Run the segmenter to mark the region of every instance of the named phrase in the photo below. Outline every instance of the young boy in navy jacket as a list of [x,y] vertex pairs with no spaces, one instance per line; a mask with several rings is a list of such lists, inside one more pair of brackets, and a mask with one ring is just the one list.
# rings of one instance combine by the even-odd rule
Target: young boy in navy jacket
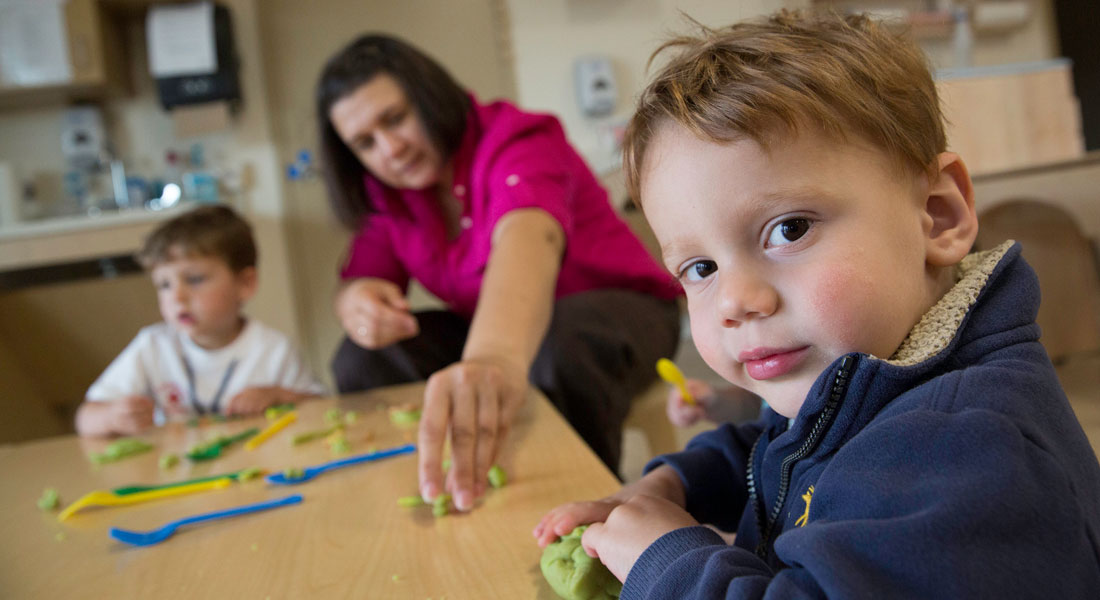
[[[766,399],[770,407],[756,424],[724,426],[696,437],[684,451],[654,459],[641,480],[602,500],[563,505],[549,512],[533,531],[541,546],[587,522],[582,545],[624,582],[622,598],[836,597],[921,598],[1001,597],[1095,598],[1100,586],[1100,467],[1038,340],[1038,281],[1013,242],[968,257],[977,229],[970,178],[960,157],[948,151],[936,91],[921,50],[863,17],[815,17],[780,12],[770,18],[672,40],[657,50],[679,49],[643,94],[627,132],[625,162],[629,183],[661,245],[665,264],[686,289],[694,341],[709,366],[729,381]],[[702,523],[736,534],[732,545]]]

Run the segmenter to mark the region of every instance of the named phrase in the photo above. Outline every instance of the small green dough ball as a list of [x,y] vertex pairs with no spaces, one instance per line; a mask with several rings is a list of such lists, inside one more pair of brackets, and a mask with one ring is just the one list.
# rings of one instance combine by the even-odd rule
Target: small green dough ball
[[170,469],[174,467],[179,463],[179,456],[173,453],[168,454],[162,455],[159,459],[159,468],[163,470]]
[[588,556],[581,545],[581,537],[587,526],[580,526],[545,548],[540,561],[540,568],[548,583],[560,597],[566,600],[607,600],[619,598],[622,585],[599,560]]
[[284,478],[288,480],[293,480],[301,478],[304,476],[304,470],[301,468],[288,468],[283,471]]
[[246,482],[258,478],[263,474],[263,470],[259,467],[252,466],[239,471],[236,478],[238,482]]
[[498,489],[507,484],[507,476],[504,470],[498,465],[493,465],[488,472],[488,480],[491,486]]
[[46,488],[37,502],[38,507],[43,510],[53,510],[57,508],[59,504],[59,496],[58,491],[54,488]]

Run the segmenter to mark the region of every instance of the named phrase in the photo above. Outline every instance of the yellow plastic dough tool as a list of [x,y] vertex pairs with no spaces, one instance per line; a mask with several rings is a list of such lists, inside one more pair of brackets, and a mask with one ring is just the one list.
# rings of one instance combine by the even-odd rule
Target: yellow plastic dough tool
[[58,521],[63,521],[82,508],[89,506],[113,506],[134,504],[157,499],[228,487],[233,482],[232,478],[226,477],[220,479],[181,486],[123,495],[118,495],[110,491],[93,491],[88,493],[62,511],[58,516]]
[[296,412],[292,411],[286,413],[279,418],[258,434],[248,440],[245,444],[245,449],[250,451],[255,449],[276,433],[293,423],[297,418]]
[[688,391],[685,378],[683,374],[673,361],[666,358],[660,358],[657,362],[656,369],[660,377],[665,381],[678,387],[683,398],[686,403],[695,406],[696,402],[692,394]]

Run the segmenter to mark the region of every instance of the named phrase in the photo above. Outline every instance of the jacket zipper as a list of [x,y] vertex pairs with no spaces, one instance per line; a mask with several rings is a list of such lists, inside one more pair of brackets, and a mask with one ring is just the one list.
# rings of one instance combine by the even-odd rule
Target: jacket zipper
[[754,551],[761,559],[766,559],[774,527],[782,510],[789,487],[794,464],[812,453],[831,424],[836,415],[837,409],[847,390],[850,380],[850,376],[856,362],[856,355],[846,355],[842,360],[825,406],[803,444],[794,452],[785,457],[781,463],[780,482],[775,502],[769,514],[764,511],[763,494],[758,488],[755,475],[755,457],[758,447],[766,432],[762,432],[752,447],[748,460],[747,473],[747,485],[760,539]]

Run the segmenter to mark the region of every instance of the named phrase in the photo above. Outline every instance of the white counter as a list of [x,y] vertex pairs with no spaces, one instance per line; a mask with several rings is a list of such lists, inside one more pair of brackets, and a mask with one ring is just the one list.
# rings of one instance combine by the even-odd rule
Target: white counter
[[86,260],[132,253],[139,249],[146,235],[162,222],[192,208],[194,203],[184,203],[163,211],[133,210],[105,212],[95,216],[72,216],[17,223],[0,228],[0,271],[20,269]]

